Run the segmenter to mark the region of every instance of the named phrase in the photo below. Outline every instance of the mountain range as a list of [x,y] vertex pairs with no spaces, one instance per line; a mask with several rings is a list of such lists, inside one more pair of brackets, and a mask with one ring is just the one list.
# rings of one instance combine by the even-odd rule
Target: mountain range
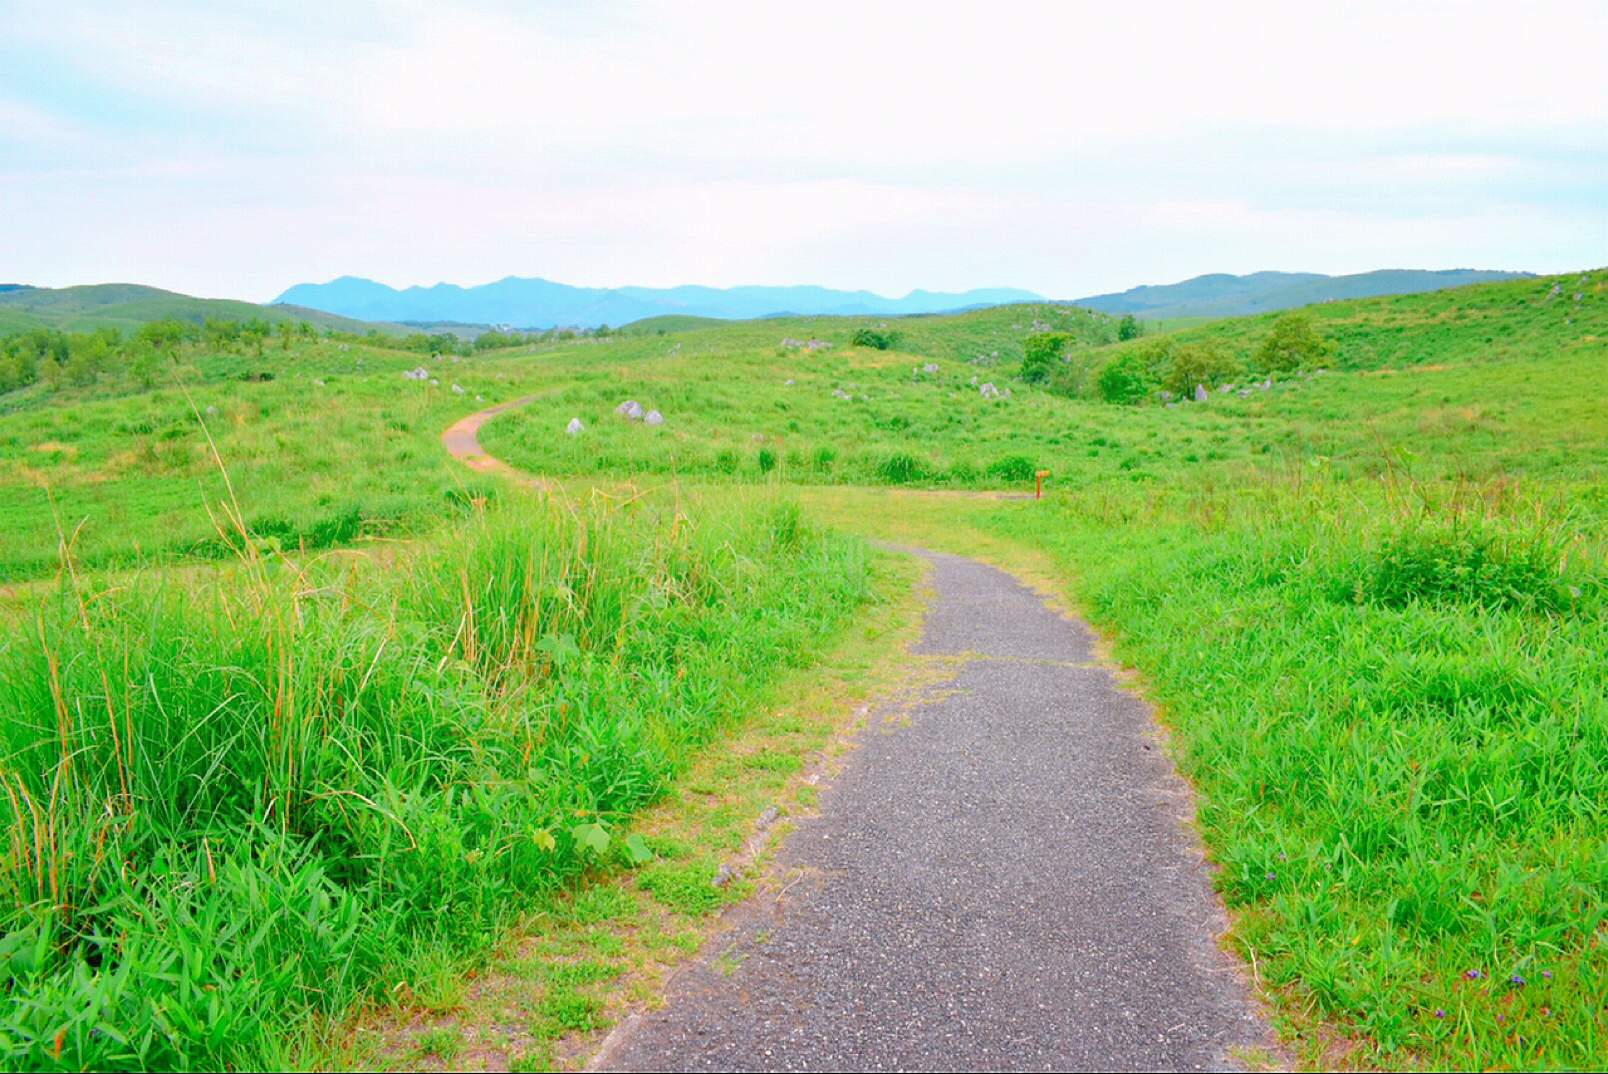
[[[620,325],[650,317],[674,314],[742,320],[777,315],[902,315],[956,311],[1000,304],[1047,301],[1042,295],[1019,289],[993,288],[951,294],[916,290],[900,299],[887,298],[868,291],[844,291],[815,286],[714,288],[701,286],[592,288],[576,287],[537,278],[508,277],[485,285],[466,287],[445,283],[399,290],[361,277],[345,276],[323,284],[302,283],[288,289],[274,301],[369,321],[511,325],[517,328]],[[1233,316],[1278,310],[1334,300],[1429,291],[1517,277],[1525,273],[1456,269],[1452,270],[1385,270],[1339,277],[1313,273],[1259,272],[1242,276],[1213,273],[1170,285],[1137,287],[1126,291],[1071,300],[1073,304],[1117,315],[1131,313],[1144,319]]]
[[984,306],[1045,300],[1032,292],[1003,288],[972,290],[958,295],[915,290],[902,299],[889,299],[864,290],[851,292],[812,286],[771,287],[749,286],[721,289],[700,286],[592,288],[576,287],[537,278],[510,277],[485,285],[465,287],[445,283],[399,290],[359,277],[345,276],[325,284],[299,284],[287,290],[274,301],[315,308],[364,320],[505,324],[520,328],[616,325],[670,313],[743,320],[778,315],[899,315],[952,311]]

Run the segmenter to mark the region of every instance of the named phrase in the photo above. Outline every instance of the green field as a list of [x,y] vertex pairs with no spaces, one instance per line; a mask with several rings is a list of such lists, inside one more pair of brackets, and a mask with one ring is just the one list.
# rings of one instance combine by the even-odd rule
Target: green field
[[[1308,311],[1320,348],[1287,361],[1268,355],[1274,315],[1197,324],[1119,344],[1113,319],[1055,304],[912,318],[787,318],[730,324],[666,317],[593,338],[430,356],[382,339],[270,337],[266,345],[180,343],[149,388],[125,371],[0,393],[0,685],[4,706],[5,940],[12,1010],[0,1023],[9,1068],[311,1063],[330,1038],[277,1032],[307,1011],[335,1026],[432,958],[470,964],[519,913],[587,868],[629,867],[628,822],[794,668],[811,664],[863,612],[877,566],[860,538],[893,536],[1051,570],[1161,707],[1243,952],[1304,1063],[1440,1067],[1598,1067],[1608,1060],[1608,964],[1600,954],[1608,894],[1608,514],[1608,270],[1326,305]],[[542,392],[481,431],[488,452],[558,483],[546,498],[476,475],[445,457],[440,431],[477,407]],[[1038,385],[1020,380],[1024,355],[1055,333],[1054,363]],[[615,413],[629,399],[665,417],[652,426]],[[1044,502],[973,494],[1028,494],[1046,469]]]

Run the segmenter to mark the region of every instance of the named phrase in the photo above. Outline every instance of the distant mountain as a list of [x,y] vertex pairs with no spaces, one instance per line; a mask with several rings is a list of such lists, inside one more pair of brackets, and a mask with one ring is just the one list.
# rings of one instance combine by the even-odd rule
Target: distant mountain
[[1115,315],[1131,313],[1140,318],[1155,320],[1184,317],[1229,317],[1281,310],[1330,301],[1387,295],[1430,292],[1473,284],[1527,277],[1532,273],[1457,269],[1449,270],[1384,270],[1341,276],[1306,273],[1259,272],[1243,276],[1212,273],[1171,285],[1135,287],[1125,292],[1093,296],[1075,300],[1076,305]]
[[471,288],[445,283],[399,290],[365,279],[348,276],[323,284],[299,284],[288,289],[277,300],[365,320],[506,324],[521,328],[543,328],[559,325],[620,325],[660,315],[685,315],[729,319],[750,319],[785,313],[801,315],[895,315],[939,312],[1019,302],[1045,301],[1040,295],[1016,289],[982,289],[956,294],[915,291],[900,299],[889,299],[867,291],[843,291],[811,286],[777,287],[747,286],[723,289],[690,285],[666,289],[639,287],[601,288],[574,287],[536,278],[511,277]]

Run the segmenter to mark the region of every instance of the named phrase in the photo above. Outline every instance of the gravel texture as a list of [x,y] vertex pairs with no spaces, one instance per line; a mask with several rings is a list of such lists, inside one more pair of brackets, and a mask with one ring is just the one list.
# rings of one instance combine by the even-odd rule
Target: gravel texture
[[1198,847],[1185,822],[1189,793],[1164,757],[1148,705],[1122,690],[1108,669],[1090,663],[1092,635],[1002,572],[963,558],[922,553],[932,561],[934,597],[916,654],[961,655],[957,677],[891,722],[875,718],[821,800],[819,815],[805,820],[777,854],[776,883],[726,914],[727,930],[671,982],[666,1007],[625,1022],[609,1039],[594,1066],[610,1070],[1171,1070],[1240,1068],[1231,1047],[1272,1048],[1268,1031],[1246,994],[1240,967],[1216,945],[1226,922]]

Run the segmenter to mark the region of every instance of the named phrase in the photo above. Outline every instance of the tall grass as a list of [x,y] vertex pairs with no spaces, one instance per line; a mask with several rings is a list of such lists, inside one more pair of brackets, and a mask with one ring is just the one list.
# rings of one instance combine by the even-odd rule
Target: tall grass
[[1113,485],[1076,494],[1052,514],[1009,511],[994,524],[1063,555],[1094,618],[1117,638],[1120,657],[1143,670],[1177,734],[1182,765],[1199,787],[1201,831],[1222,868],[1218,883],[1238,916],[1236,939],[1265,984],[1285,992],[1290,1003],[1350,1028],[1372,1063],[1460,1068],[1598,1067],[1608,1056],[1608,961],[1602,957],[1608,898],[1608,660],[1608,551],[1599,528],[1563,501],[1505,496],[1494,486],[1424,483],[1395,493],[1384,483],[1328,480],[1320,472],[1148,489]]
[[298,565],[277,556],[249,558],[236,571],[201,582],[139,577],[124,589],[62,583],[0,647],[1,976],[10,1000],[0,1018],[0,1044],[7,1069],[272,1067],[294,1059],[306,1018],[399,994],[433,952],[472,952],[530,898],[617,849],[609,831],[630,811],[658,795],[695,749],[790,663],[806,661],[866,592],[861,546],[810,530],[787,503],[754,502],[686,515],[669,506],[508,509],[460,527],[440,544],[384,564],[347,554]]

